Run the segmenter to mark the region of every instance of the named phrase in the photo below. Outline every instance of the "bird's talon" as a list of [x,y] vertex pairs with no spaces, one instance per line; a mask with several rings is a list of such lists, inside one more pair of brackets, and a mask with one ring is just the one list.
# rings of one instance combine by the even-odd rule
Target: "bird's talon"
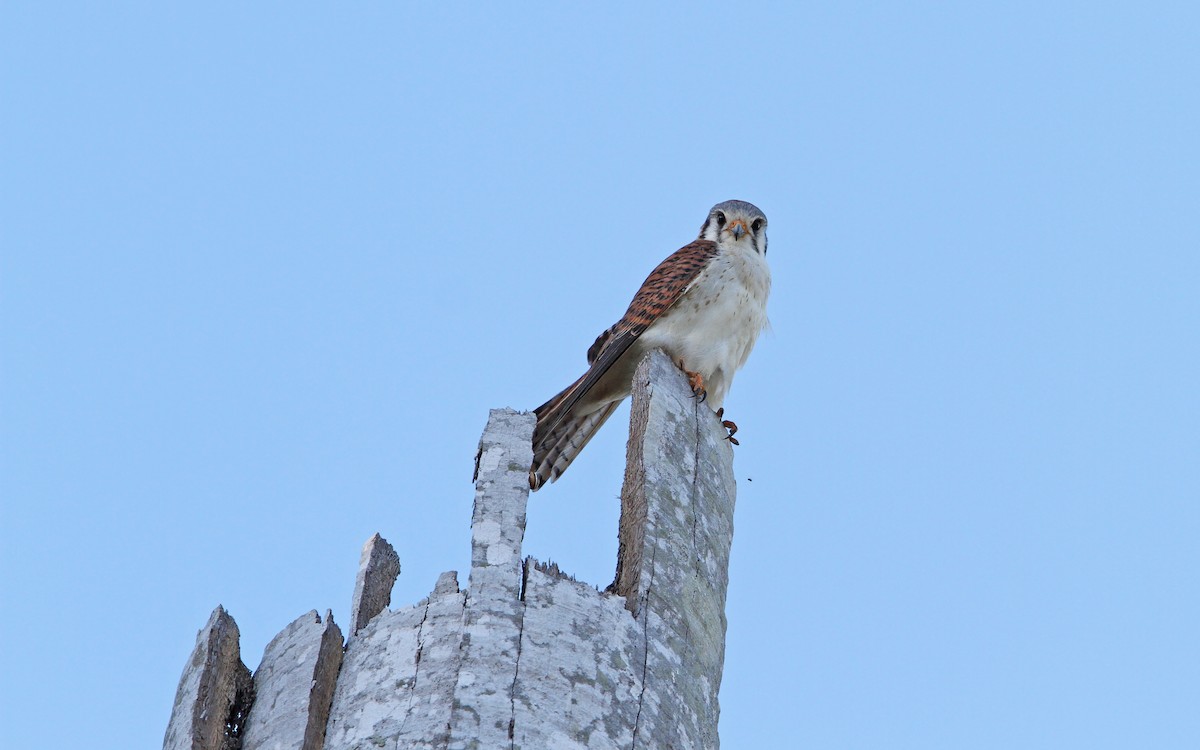
[[[721,425],[728,431],[728,435],[724,438],[730,441],[734,445],[741,445],[733,436],[738,430],[736,423],[730,420],[722,420]],[[718,419],[723,415],[723,408],[717,413]]]
[[693,397],[698,398],[701,404],[706,400],[707,394],[701,373],[689,371],[684,368],[683,369],[693,393]]

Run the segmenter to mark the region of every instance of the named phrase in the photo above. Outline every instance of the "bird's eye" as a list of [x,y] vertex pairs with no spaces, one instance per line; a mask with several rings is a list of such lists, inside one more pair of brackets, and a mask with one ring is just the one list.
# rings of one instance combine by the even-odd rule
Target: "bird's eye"
[[756,233],[762,228],[764,221],[760,218],[754,220],[752,224],[752,230]]
[[719,227],[723,227],[726,223],[727,220],[725,215],[723,212],[717,211],[716,216],[717,222]]

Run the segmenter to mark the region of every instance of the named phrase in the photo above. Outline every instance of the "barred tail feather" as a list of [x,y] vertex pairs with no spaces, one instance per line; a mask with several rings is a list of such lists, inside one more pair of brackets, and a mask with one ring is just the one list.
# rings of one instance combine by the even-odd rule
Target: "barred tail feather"
[[[537,436],[534,442],[534,458],[530,473],[530,487],[536,491],[548,481],[553,482],[562,474],[620,404],[620,400],[603,405],[597,410],[584,415],[565,414],[558,418],[552,407],[545,415],[545,423],[539,409],[539,429],[544,424],[551,424],[549,417],[558,421],[549,434]],[[568,389],[546,405],[551,406],[572,389]]]

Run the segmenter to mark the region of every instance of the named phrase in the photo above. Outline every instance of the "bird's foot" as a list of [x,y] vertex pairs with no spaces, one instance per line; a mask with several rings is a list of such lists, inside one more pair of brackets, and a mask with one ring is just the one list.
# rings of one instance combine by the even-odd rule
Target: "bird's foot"
[[723,420],[724,409],[723,407],[717,410],[716,415],[718,419],[722,420],[721,423],[724,428],[728,430],[728,435],[724,438],[730,441],[734,445],[740,445],[739,441],[733,436],[738,430],[736,423],[730,420]]
[[688,380],[689,386],[691,387],[694,398],[698,398],[702,404],[706,400],[707,396],[703,378],[700,373],[687,370],[682,363],[678,363]]

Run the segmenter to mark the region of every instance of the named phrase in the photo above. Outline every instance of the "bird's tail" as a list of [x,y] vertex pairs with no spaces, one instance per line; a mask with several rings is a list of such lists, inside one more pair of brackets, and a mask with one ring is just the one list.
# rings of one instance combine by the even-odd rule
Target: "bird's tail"
[[529,476],[530,486],[535,491],[548,482],[553,482],[561,475],[619,405],[620,401],[602,404],[598,409],[585,414],[578,414],[581,405],[578,401],[571,405],[568,412],[563,413],[561,408],[571,394],[583,381],[582,377],[566,389],[535,410],[537,418],[533,441],[534,457]]

